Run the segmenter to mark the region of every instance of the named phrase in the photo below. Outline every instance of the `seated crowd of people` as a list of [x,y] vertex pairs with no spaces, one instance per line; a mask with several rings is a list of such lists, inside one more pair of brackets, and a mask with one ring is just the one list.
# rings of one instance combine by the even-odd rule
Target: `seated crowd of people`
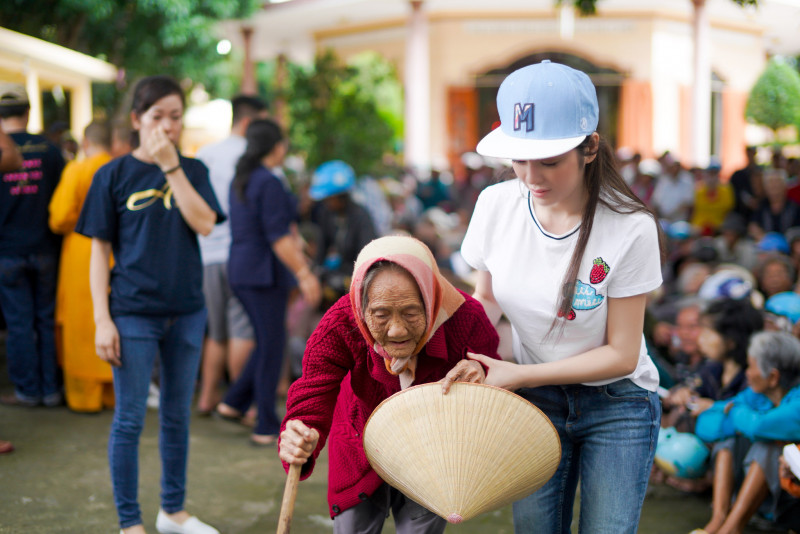
[[800,430],[800,296],[798,282],[800,223],[800,207],[795,198],[800,187],[800,161],[775,152],[766,166],[756,163],[756,148],[747,148],[748,165],[721,181],[719,165],[713,161],[707,168],[687,170],[668,153],[657,160],[644,160],[621,152],[622,171],[632,188],[659,215],[668,252],[664,268],[664,285],[649,299],[646,337],[651,355],[659,368],[663,415],[651,484],[666,483],[685,493],[711,494],[712,515],[705,526],[694,533],[740,533],[749,522],[782,531],[800,527],[800,501],[795,478],[782,457],[785,446],[796,448]]

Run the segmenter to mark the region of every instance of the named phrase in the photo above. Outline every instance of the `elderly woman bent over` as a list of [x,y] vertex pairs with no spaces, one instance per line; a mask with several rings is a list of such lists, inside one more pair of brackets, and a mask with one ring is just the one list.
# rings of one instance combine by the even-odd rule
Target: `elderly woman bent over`
[[465,358],[468,351],[497,358],[498,335],[486,316],[480,303],[454,287],[441,276],[429,248],[411,237],[392,236],[374,240],[362,250],[356,262],[349,296],[342,297],[326,313],[308,342],[304,356],[302,377],[289,389],[286,414],[280,438],[280,456],[287,469],[289,464],[302,464],[301,479],[309,476],[326,441],[330,438],[328,500],[335,533],[379,533],[391,509],[398,533],[438,533],[444,530],[446,522],[384,483],[369,465],[362,444],[362,432],[369,415],[385,399],[408,386],[442,380],[445,393],[453,381],[483,382],[484,372],[480,365]]

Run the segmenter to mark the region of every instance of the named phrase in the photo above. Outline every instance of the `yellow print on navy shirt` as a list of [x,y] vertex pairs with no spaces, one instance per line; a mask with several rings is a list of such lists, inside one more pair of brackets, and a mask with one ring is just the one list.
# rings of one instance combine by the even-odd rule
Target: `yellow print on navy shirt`
[[159,198],[163,199],[164,207],[169,210],[172,206],[172,197],[173,193],[168,182],[160,189],[153,188],[131,194],[127,199],[126,206],[129,211],[137,211],[145,208],[158,201]]

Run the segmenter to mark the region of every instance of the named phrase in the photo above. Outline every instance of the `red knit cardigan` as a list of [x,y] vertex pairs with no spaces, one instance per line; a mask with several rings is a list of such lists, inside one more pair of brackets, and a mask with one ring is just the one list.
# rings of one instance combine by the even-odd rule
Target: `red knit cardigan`
[[[362,431],[369,416],[379,403],[400,390],[399,379],[387,371],[382,357],[369,346],[357,327],[348,296],[343,296],[328,310],[308,341],[303,358],[303,375],[289,388],[286,414],[280,431],[290,419],[297,419],[320,432],[319,442],[312,456],[301,471],[301,479],[307,478],[312,472],[317,458],[326,442],[330,439],[328,495],[331,518],[369,497],[383,482],[369,465],[362,445]],[[443,378],[468,351],[499,359],[497,352],[499,337],[478,301],[461,291],[466,300],[458,309],[435,333],[419,354],[414,384],[434,382]]]

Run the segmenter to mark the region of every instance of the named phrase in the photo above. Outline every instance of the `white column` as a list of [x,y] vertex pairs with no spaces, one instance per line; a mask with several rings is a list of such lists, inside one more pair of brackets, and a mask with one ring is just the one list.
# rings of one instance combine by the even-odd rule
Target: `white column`
[[574,37],[575,21],[575,8],[573,4],[569,2],[564,2],[561,7],[559,19],[560,37],[565,40],[570,40]]
[[694,40],[694,82],[692,94],[692,116],[691,120],[692,128],[691,138],[692,148],[691,153],[693,165],[704,167],[708,164],[710,152],[711,112],[711,76],[710,53],[710,26],[706,6],[706,0],[693,0],[694,8],[693,34]]
[[26,66],[25,70],[26,82],[26,89],[30,104],[30,110],[27,131],[33,133],[39,133],[43,132],[43,107],[38,74],[32,67]]
[[427,173],[430,168],[431,153],[430,144],[430,68],[429,41],[427,17],[421,0],[411,0],[412,13],[409,19],[406,52],[404,84],[405,88],[405,130],[404,151],[406,164]]
[[70,129],[76,140],[81,141],[83,137],[83,131],[93,118],[91,82],[88,79],[78,84],[70,87],[71,93],[70,102],[71,106]]

